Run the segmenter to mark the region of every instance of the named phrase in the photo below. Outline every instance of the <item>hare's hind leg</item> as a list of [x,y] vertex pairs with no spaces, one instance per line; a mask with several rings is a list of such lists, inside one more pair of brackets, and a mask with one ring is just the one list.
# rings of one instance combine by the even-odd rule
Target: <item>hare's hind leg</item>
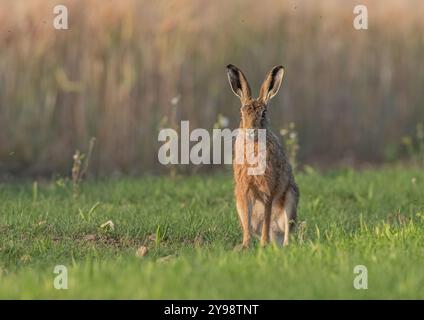
[[283,245],[285,246],[289,244],[289,240],[290,232],[292,229],[296,221],[297,213],[297,202],[298,197],[295,191],[291,188],[290,187],[286,194],[284,200],[283,208],[284,222],[283,228],[284,232],[284,238]]
[[275,199],[272,206],[271,220],[270,229],[270,241],[274,244],[278,246],[283,244],[284,228],[284,217],[283,210],[284,212],[283,202],[278,200],[279,199]]
[[[283,207],[274,202],[272,208],[270,227],[269,240],[273,243],[279,245],[283,243],[283,229],[280,228],[277,221],[278,217],[283,211]],[[265,206],[262,201],[256,200],[253,206],[251,219],[252,233],[260,239],[261,237],[262,227],[264,222],[265,212]]]
[[260,239],[263,221],[264,219],[264,212],[265,210],[264,205],[261,201],[257,200],[254,201],[252,208],[251,223],[252,233],[259,239]]
[[[270,237],[271,242],[276,245],[279,246],[283,244],[283,233],[280,231],[278,226],[276,222],[271,222],[271,226]],[[275,223],[275,227],[274,225]]]

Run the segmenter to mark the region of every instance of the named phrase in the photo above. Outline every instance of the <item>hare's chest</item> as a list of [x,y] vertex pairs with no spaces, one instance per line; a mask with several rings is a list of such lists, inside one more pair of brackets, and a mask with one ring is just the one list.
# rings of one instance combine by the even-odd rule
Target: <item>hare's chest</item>
[[275,182],[269,176],[265,175],[250,175],[248,172],[248,167],[244,166],[237,166],[237,164],[234,168],[234,177],[236,185],[236,188],[238,188],[248,195],[260,200],[263,201],[267,200],[273,193]]

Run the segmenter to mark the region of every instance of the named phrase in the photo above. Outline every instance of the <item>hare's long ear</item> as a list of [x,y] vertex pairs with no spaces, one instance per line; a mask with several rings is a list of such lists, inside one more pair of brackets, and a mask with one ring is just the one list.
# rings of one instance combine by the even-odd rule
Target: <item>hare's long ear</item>
[[272,69],[267,75],[262,85],[260,90],[259,99],[266,103],[272,98],[276,95],[281,85],[284,73],[284,68],[280,65],[281,66],[276,66],[272,68]]
[[242,71],[233,65],[229,64],[228,66],[227,64],[227,74],[231,88],[235,95],[237,95],[240,99],[243,104],[251,99],[251,90],[247,80]]

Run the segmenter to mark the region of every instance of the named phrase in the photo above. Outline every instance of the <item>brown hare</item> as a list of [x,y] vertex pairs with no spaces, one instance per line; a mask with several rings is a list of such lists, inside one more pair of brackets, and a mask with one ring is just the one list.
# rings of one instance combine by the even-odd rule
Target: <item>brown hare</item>
[[[277,93],[282,82],[284,71],[283,66],[276,66],[268,73],[260,89],[259,97],[256,99],[251,97],[251,89],[245,76],[238,68],[230,64],[227,68],[227,75],[233,92],[241,99],[241,120],[239,125],[240,129],[254,129],[255,136],[253,138],[254,152],[266,152],[264,174],[256,175],[249,175],[249,164],[235,162],[233,154],[233,167],[235,183],[235,192],[237,211],[243,234],[243,241],[242,245],[245,249],[250,246],[252,232],[259,237],[262,247],[270,241],[279,244],[288,245],[290,232],[296,220],[299,191],[293,175],[291,166],[277,136],[271,130],[268,116],[269,102]],[[247,147],[237,144],[237,140],[252,138],[249,134],[245,135],[245,130],[240,130],[236,138],[235,153],[240,152],[246,157]],[[258,149],[257,129],[266,129],[266,143],[263,149]]]

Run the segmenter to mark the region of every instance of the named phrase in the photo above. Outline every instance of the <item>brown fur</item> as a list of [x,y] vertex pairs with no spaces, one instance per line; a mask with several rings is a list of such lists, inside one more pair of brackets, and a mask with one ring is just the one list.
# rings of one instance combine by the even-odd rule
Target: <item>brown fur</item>
[[[260,237],[261,245],[265,245],[270,241],[287,245],[289,241],[289,234],[296,220],[299,191],[294,178],[291,167],[277,136],[271,130],[268,115],[269,100],[277,93],[282,81],[284,70],[282,66],[276,66],[268,74],[261,87],[259,97],[255,99],[251,97],[250,87],[243,73],[233,65],[227,65],[227,72],[232,90],[241,99],[241,119],[239,127],[243,129],[266,129],[266,167],[263,175],[248,175],[249,163],[239,164],[233,161],[233,169],[234,173],[236,202],[239,219],[243,233],[243,248],[250,245],[252,232]],[[255,139],[254,150],[256,156],[258,151],[258,144]],[[242,131],[235,139],[245,139]],[[244,153],[246,160],[246,148],[238,151]]]

